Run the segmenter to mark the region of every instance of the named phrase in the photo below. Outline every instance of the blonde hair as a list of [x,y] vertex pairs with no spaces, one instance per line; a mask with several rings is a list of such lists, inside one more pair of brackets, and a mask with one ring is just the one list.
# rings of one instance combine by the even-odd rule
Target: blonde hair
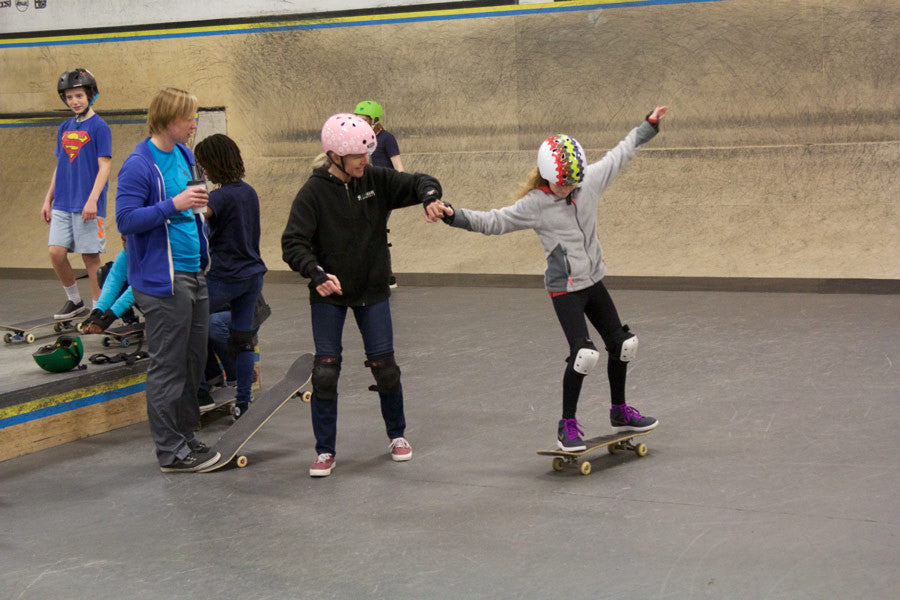
[[148,127],[151,135],[161,133],[167,128],[169,124],[178,119],[191,119],[195,117],[198,109],[198,99],[193,95],[186,91],[171,87],[160,90],[151,101],[148,111]]
[[549,186],[549,182],[541,176],[539,168],[535,167],[529,174],[525,181],[521,184],[517,195],[516,200],[520,199],[533,190]]
[[331,162],[327,154],[323,152],[316,156],[310,165],[313,169],[330,166]]

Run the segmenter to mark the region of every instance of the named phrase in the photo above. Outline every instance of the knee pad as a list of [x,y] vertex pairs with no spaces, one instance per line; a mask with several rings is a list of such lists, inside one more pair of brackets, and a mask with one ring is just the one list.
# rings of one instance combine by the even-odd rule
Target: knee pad
[[574,371],[582,375],[587,375],[596,368],[600,358],[600,354],[592,342],[589,339],[584,341],[582,347],[572,354],[570,358],[570,363]]
[[237,356],[239,353],[254,350],[254,345],[253,340],[254,336],[253,332],[247,331],[240,331],[229,329],[229,335],[227,339],[227,345],[232,356]]
[[332,400],[336,398],[337,392],[337,385],[341,369],[341,356],[325,357],[315,356],[311,378],[311,382],[314,390],[318,398],[325,400]]
[[374,356],[365,361],[365,366],[370,368],[377,383],[369,388],[373,391],[391,393],[395,392],[399,389],[401,372],[397,364],[393,353]]
[[615,332],[612,337],[610,343],[606,348],[609,353],[623,362],[629,362],[635,358],[638,347],[638,339],[636,335],[630,332],[628,325],[623,325],[621,330]]

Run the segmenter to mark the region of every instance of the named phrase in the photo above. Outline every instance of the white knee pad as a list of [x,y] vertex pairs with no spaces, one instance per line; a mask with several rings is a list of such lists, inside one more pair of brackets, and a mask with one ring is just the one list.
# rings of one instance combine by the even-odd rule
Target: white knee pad
[[638,347],[638,336],[633,336],[621,343],[620,360],[624,362],[629,362],[635,358]]
[[578,351],[573,361],[572,366],[575,371],[580,374],[586,375],[592,371],[598,364],[600,357],[600,353],[596,349],[588,348],[581,348]]

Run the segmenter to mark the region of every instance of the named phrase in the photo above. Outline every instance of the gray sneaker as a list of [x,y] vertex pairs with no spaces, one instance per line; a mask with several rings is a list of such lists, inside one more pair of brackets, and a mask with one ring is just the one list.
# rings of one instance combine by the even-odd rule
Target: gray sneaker
[[623,404],[621,405],[614,405],[610,410],[610,422],[615,431],[620,432],[625,432],[630,431],[639,432],[653,430],[658,424],[657,419],[641,415],[638,410],[632,407]]
[[560,450],[570,452],[585,450],[586,447],[581,437],[584,433],[580,428],[577,419],[564,419],[560,420],[558,426],[557,445]]

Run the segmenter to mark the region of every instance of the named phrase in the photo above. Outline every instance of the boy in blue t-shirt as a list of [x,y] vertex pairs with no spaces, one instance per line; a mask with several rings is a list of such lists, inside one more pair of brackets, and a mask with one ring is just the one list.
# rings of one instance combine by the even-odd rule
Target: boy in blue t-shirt
[[64,72],[60,77],[57,86],[60,98],[75,113],[75,117],[66,121],[58,128],[56,150],[57,163],[41,211],[42,219],[50,225],[48,244],[51,264],[66,292],[67,300],[62,309],[52,316],[57,319],[73,317],[88,312],[79,294],[68,252],[80,253],[88,273],[93,302],[101,296],[96,274],[101,265],[100,253],[105,252],[105,235],[103,222],[106,214],[106,195],[111,164],[111,132],[103,119],[94,113],[92,105],[99,94],[98,86],[92,74],[85,69],[80,68]]

